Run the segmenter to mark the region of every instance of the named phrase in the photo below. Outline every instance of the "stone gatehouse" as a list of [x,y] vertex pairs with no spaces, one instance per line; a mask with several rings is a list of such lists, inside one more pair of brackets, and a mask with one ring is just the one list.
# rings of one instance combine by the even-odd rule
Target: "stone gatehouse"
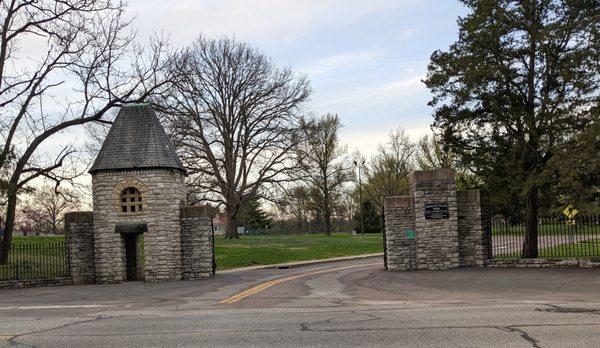
[[449,169],[438,169],[435,170],[416,171],[409,176],[410,195],[386,198],[384,206],[387,269],[393,271],[417,269],[444,269],[471,266],[484,266],[487,260],[491,258],[491,224],[486,201],[479,190],[456,191],[454,172]]
[[185,207],[184,179],[186,171],[150,104],[130,104],[121,108],[90,171],[92,176],[93,212],[78,212],[65,214],[65,233],[71,267],[71,273],[74,283],[111,283],[129,280],[142,280],[153,282],[209,277],[214,274],[213,238],[210,218],[201,207]]

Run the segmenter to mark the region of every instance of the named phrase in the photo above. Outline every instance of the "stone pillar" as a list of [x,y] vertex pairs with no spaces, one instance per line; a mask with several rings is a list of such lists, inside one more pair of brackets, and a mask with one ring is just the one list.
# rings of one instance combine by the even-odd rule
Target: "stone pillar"
[[[384,203],[387,262],[389,270],[428,269],[432,270],[474,266],[484,266],[491,257],[491,221],[487,201],[479,190],[455,191],[454,171],[447,169],[416,171],[409,176],[411,196],[387,197]],[[410,229],[416,232],[414,244],[409,243],[405,232]],[[413,268],[408,264],[412,254]]]
[[72,280],[74,284],[84,284],[95,283],[95,267],[94,244],[94,227],[93,212],[73,212],[65,214],[64,218],[65,228],[65,240],[67,248],[70,272]]
[[[410,230],[414,231],[414,202],[412,196],[398,196],[396,197],[387,197],[384,202],[385,226],[386,241],[387,255],[386,253],[388,270],[393,271],[408,270],[416,267],[416,253],[415,240],[409,240],[405,231]],[[412,250],[412,258],[410,253]]]
[[193,207],[186,207],[181,210],[181,235],[182,257],[182,279],[187,280],[207,278],[214,276],[213,257],[213,237],[211,220],[204,207],[191,206]]
[[434,170],[415,171],[409,177],[411,192],[414,199],[417,258],[417,269],[431,269],[429,270],[454,268],[459,267],[458,221],[457,208],[457,199],[455,186],[454,173],[451,169],[438,169]]
[[482,196],[480,190],[466,190],[457,192],[459,227],[459,243],[460,267],[477,266],[484,266],[487,260],[491,258],[491,223],[487,201]]

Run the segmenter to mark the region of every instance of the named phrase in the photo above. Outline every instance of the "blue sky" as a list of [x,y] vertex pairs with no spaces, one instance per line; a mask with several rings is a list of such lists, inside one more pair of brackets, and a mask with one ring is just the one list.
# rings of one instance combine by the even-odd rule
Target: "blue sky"
[[295,71],[307,74],[314,90],[309,106],[312,111],[318,114],[330,112],[339,114],[344,125],[340,135],[351,151],[358,149],[365,155],[373,154],[378,143],[385,141],[388,131],[401,126],[415,139],[428,132],[431,121],[431,110],[426,106],[430,94],[420,81],[425,75],[429,56],[436,49],[446,49],[457,37],[457,17],[465,12],[462,5],[456,0],[390,0],[386,1],[324,0],[242,0],[212,1],[186,0],[132,0],[129,8],[130,14],[136,16],[135,24],[139,29],[140,40],[154,32],[168,33],[176,47],[184,46],[200,34],[210,37],[232,35],[259,48],[279,66],[289,66]]

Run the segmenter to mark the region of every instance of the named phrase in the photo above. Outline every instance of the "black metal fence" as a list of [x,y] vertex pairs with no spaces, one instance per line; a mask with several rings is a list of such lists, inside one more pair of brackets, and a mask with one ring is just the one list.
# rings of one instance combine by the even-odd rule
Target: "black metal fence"
[[[571,220],[563,218],[565,217],[540,219],[538,225],[538,258],[545,258],[600,257],[600,216],[581,216]],[[526,228],[524,223],[513,224],[503,221],[492,221],[492,253],[494,258],[522,258],[522,251]]]
[[0,265],[0,281],[5,280],[15,280],[38,279],[64,277],[69,276],[69,268],[65,242],[52,242],[50,243],[18,243],[12,244],[7,264]]

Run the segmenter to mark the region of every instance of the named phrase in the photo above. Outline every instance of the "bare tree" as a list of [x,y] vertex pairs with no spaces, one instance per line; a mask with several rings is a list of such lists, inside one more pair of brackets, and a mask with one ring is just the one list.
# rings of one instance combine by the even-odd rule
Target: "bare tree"
[[473,171],[460,164],[455,155],[450,151],[444,148],[440,140],[434,134],[433,136],[425,135],[419,139],[418,146],[415,158],[417,168],[423,170],[428,170],[440,168],[450,168],[454,170],[456,178],[456,183],[457,189],[471,189],[481,187],[481,180],[475,175]]
[[[140,101],[151,95],[162,83],[157,72],[160,68],[163,43],[156,41],[151,46],[152,54],[148,55],[139,47],[132,44],[133,36],[130,30],[130,20],[124,18],[125,5],[121,2],[105,1],[72,0],[52,1],[48,0],[26,1],[13,0],[0,2],[0,110],[0,172],[4,180],[2,185],[6,200],[6,228],[0,247],[0,264],[6,262],[13,233],[18,194],[30,183],[37,178],[44,177],[57,183],[68,178],[60,170],[65,160],[76,150],[72,142],[60,149],[42,152],[40,148],[50,138],[59,134],[72,127],[90,122],[101,122],[109,109],[128,101]],[[28,45],[31,52],[34,45],[39,54],[20,55],[20,48]]]
[[292,221],[299,233],[308,233],[309,227],[309,220],[311,212],[309,192],[306,186],[302,185],[296,185],[284,191],[277,205],[282,213],[289,219]]
[[299,149],[302,166],[303,176],[310,190],[311,202],[315,210],[322,215],[325,225],[325,233],[330,236],[332,229],[332,217],[341,194],[343,184],[350,180],[351,174],[346,156],[346,147],[339,144],[338,130],[342,127],[338,115],[328,114],[316,119],[303,120],[302,128],[303,134],[303,143]]
[[416,160],[417,165],[420,169],[425,170],[441,168],[453,168],[453,163],[452,157],[446,150],[445,152],[440,141],[434,136],[425,135],[419,139]]
[[359,208],[356,200],[353,194],[352,188],[344,190],[342,194],[338,204],[337,205],[339,220],[340,227],[345,231],[351,231],[353,228],[353,222],[356,212]]
[[310,94],[309,82],[303,77],[298,77],[289,70],[276,68],[265,55],[245,43],[227,38],[213,40],[200,37],[189,47],[180,52],[173,61],[171,75],[177,77],[171,92],[163,101],[167,126],[173,134],[173,141],[190,174],[189,183],[201,189],[203,199],[224,206],[228,218],[226,237],[237,238],[237,215],[243,205],[270,185],[276,185],[293,174],[294,163],[292,150],[297,143],[297,127],[301,108]]
[[30,203],[25,206],[22,210],[26,216],[32,217],[37,226],[37,232],[44,232],[54,234],[59,234],[64,214],[77,208],[79,201],[77,194],[73,190],[66,188],[53,187],[46,184],[40,187],[36,188],[31,197]]
[[367,200],[371,201],[380,211],[383,204],[383,198],[390,196],[408,194],[409,189],[407,175],[414,169],[413,158],[416,151],[416,146],[410,139],[402,128],[390,132],[387,142],[379,145],[376,154],[372,157],[369,165],[365,170],[366,181],[364,185],[364,192]]

